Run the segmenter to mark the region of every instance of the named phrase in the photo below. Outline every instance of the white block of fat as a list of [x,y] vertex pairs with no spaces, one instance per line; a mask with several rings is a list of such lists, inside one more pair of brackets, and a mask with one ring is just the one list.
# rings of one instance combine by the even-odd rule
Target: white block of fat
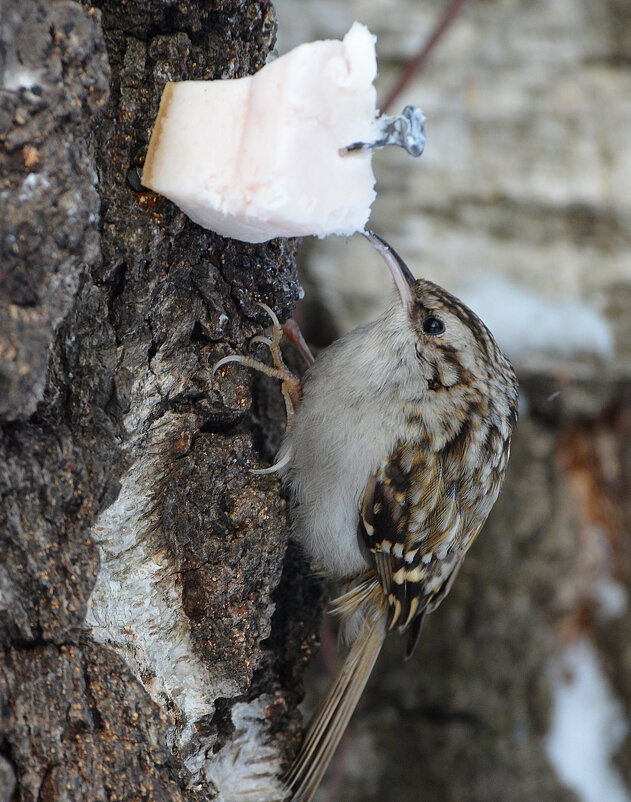
[[340,234],[349,235],[365,227],[375,195],[370,149],[358,150],[342,156],[340,150],[356,142],[372,142],[376,137],[376,91],[373,85],[376,74],[375,38],[364,25],[355,22],[342,41],[330,40],[304,44],[270,63],[255,74],[241,79],[168,83],[164,89],[143,172],[143,184],[170,199],[195,222],[222,235],[249,242],[263,242],[275,237]]

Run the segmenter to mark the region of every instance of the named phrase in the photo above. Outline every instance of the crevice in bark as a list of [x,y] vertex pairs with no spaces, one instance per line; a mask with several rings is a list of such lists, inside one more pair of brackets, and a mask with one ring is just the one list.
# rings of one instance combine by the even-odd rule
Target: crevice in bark
[[[250,377],[241,371],[214,378],[211,367],[224,353],[245,350],[247,340],[267,323],[253,301],[264,300],[286,317],[298,297],[294,258],[297,242],[252,247],[221,239],[187,221],[167,200],[129,186],[128,169],[140,167],[165,79],[229,77],[260,67],[273,41],[273,9],[266,3],[193,4],[169,8],[140,0],[122,6],[101,2],[103,15],[70,2],[37,2],[47,53],[28,9],[15,0],[10,7],[17,40],[50,74],[33,104],[58,101],[49,129],[15,127],[7,164],[16,195],[26,187],[34,195],[13,206],[10,223],[19,235],[8,288],[16,310],[1,317],[0,336],[24,346],[7,381],[0,457],[0,535],[7,538],[9,561],[0,567],[0,590],[8,602],[0,614],[7,651],[0,667],[3,695],[18,718],[3,730],[19,778],[18,799],[55,798],[70,787],[74,799],[130,798],[139,788],[151,800],[222,797],[237,800],[253,782],[252,764],[269,766],[262,776],[265,798],[279,798],[278,773],[284,737],[267,722],[276,697],[262,692],[245,698],[254,671],[266,660],[266,640],[288,535],[284,505],[275,480],[254,480],[246,468],[257,459],[252,433],[266,422],[252,422]],[[10,98],[27,118],[31,102],[21,90]],[[59,169],[59,189],[42,170]],[[12,122],[0,109],[0,137]],[[63,248],[61,267],[47,257]],[[109,77],[101,26],[104,30],[111,71]],[[84,752],[74,752],[79,728]],[[37,728],[25,726],[40,710]],[[99,176],[100,218],[94,183]]]

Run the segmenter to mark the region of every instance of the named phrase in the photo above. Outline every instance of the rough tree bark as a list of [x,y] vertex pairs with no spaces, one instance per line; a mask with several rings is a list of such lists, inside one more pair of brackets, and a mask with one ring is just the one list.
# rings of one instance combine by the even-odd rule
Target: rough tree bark
[[[238,77],[261,67],[276,39],[274,11],[268,2],[100,2],[93,8],[64,0],[8,1],[2,4],[0,109],[2,262],[0,266],[0,551],[0,716],[0,800],[118,800],[244,799],[280,798],[277,777],[286,750],[300,731],[296,709],[302,667],[311,650],[322,594],[296,553],[286,553],[288,534],[284,503],[275,478],[253,478],[247,467],[272,457],[284,409],[276,391],[237,368],[213,378],[211,365],[227,352],[246,351],[249,338],[269,323],[254,302],[265,301],[284,319],[291,313],[299,293],[294,260],[297,243],[282,240],[255,247],[225,240],[192,224],[167,201],[144,191],[131,178],[142,162],[165,81]],[[287,597],[297,618],[283,614]]]

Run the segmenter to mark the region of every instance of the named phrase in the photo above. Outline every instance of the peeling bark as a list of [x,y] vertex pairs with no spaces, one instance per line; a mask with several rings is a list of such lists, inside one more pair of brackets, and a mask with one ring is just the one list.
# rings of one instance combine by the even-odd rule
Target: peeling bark
[[86,800],[281,799],[278,776],[289,742],[297,737],[301,675],[322,606],[322,592],[299,556],[289,551],[285,504],[274,477],[253,478],[247,467],[270,460],[284,421],[278,389],[237,367],[213,376],[212,365],[226,353],[247,351],[249,339],[269,324],[256,302],[265,302],[286,319],[298,298],[294,241],[275,241],[255,247],[221,238],[192,224],[169,202],[143,190],[132,178],[142,162],[163,86],[169,80],[239,77],[262,67],[275,39],[275,17],[269,2],[203,3],[100,2],[97,9],[69,1],[5,2],[0,27],[3,72],[0,93],[2,260],[0,270],[0,545],[1,721],[0,744],[0,799]]

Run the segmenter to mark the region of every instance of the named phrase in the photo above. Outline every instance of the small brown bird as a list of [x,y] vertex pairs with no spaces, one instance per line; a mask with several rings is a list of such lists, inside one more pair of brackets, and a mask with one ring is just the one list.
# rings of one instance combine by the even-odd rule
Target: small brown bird
[[[432,282],[415,278],[398,254],[379,236],[365,234],[390,267],[398,292],[397,300],[378,320],[353,330],[319,354],[303,380],[300,404],[289,374],[278,356],[278,329],[274,337],[275,369],[265,369],[283,380],[288,406],[288,424],[275,467],[290,491],[294,537],[302,545],[313,566],[346,587],[334,606],[342,618],[344,638],[351,643],[349,652],[311,720],[298,756],[285,779],[291,801],[310,801],[341,738],[372,669],[388,630],[406,635],[408,656],[416,644],[424,615],[436,608],[447,594],[466,553],[484,523],[498,495],[508,461],[511,436],[517,419],[518,387],[513,368],[482,321],[458,299]],[[217,365],[234,360],[256,367],[248,358],[228,357]]]

